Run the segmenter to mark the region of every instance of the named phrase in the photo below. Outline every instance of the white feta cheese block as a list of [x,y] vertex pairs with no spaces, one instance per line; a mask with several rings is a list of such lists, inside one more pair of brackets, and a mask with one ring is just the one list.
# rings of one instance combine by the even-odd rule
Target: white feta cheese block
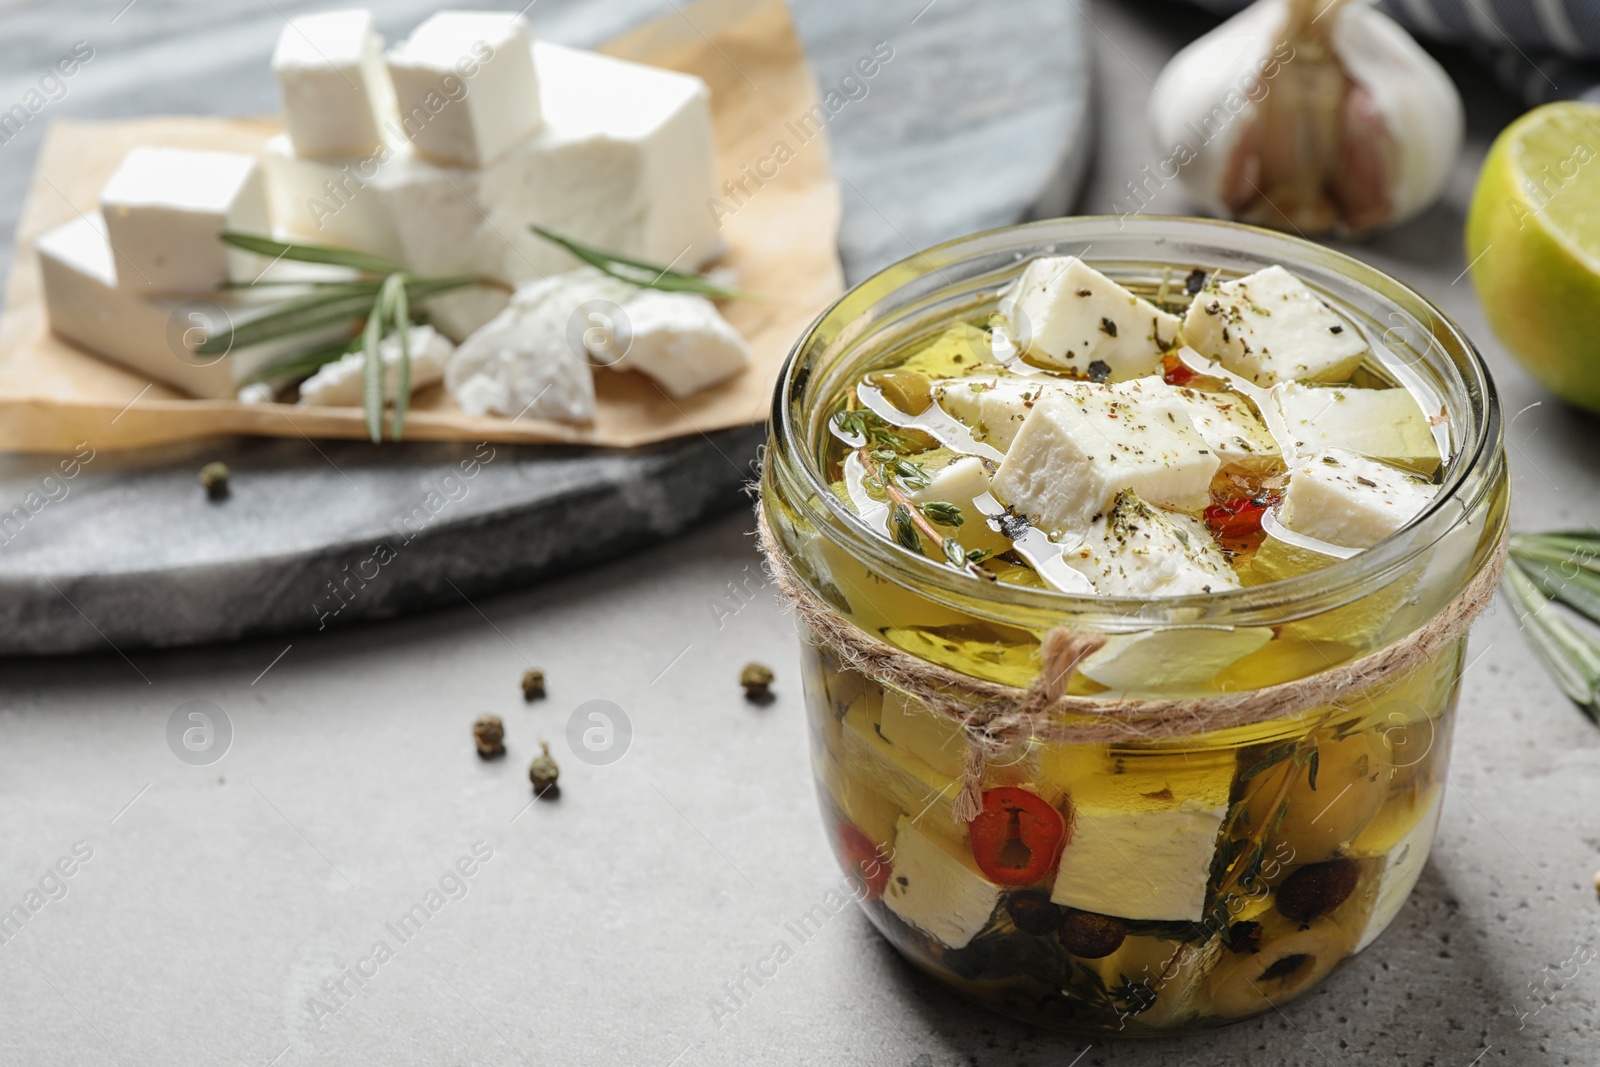
[[[358,351],[347,354],[321,367],[299,386],[299,404],[309,406],[361,406],[363,401],[366,354]],[[455,347],[430,326],[411,326],[408,335],[410,363],[409,392],[414,393],[442,380],[447,362]],[[384,367],[385,401],[393,401],[396,395],[398,372],[402,354],[399,336],[391,335],[380,341],[379,352]]]
[[130,150],[101,192],[101,207],[110,241],[129,269],[118,274],[122,286],[143,294],[203,293],[215,290],[227,281],[253,281],[269,261],[223,244],[218,237],[225,228],[267,235],[270,231],[270,214],[261,172],[254,157],[239,153],[141,146]]
[[715,148],[708,87],[697,77],[540,42],[533,47],[534,62],[545,90],[545,129],[483,175],[481,197],[490,222],[510,239],[513,249],[504,257],[510,282],[528,280],[532,264],[545,271],[569,269],[576,264],[568,253],[528,230],[531,223],[602,249],[681,269],[696,269],[724,249],[717,222],[708,205],[715,194]]
[[1073,833],[1062,854],[1050,899],[1057,904],[1128,919],[1159,921],[1198,921],[1203,918],[1207,883],[1219,831],[1227,811],[1225,800],[1220,806],[1133,810],[1073,798]]
[[1152,504],[1196,513],[1209,504],[1209,486],[1220,464],[1185,414],[1163,406],[1146,410],[1115,393],[1097,391],[1045,397],[1034,404],[993,479],[994,494],[1054,537],[1082,533],[1095,515],[1103,513],[1116,493],[1129,488]]
[[1367,548],[1400,529],[1427,507],[1437,493],[1439,487],[1421,478],[1344,449],[1326,448],[1312,454],[1292,470],[1278,518],[1283,527],[1292,532],[1345,548]]
[[1155,508],[1131,490],[1122,490],[1106,513],[1094,516],[1088,524],[1082,544],[1063,554],[1063,562],[1089,579],[1097,594],[1112,596],[1172,596],[1211,592],[1239,587],[1240,582],[1204,523],[1194,517]]
[[393,88],[382,57],[383,39],[375,32],[372,12],[363,8],[300,15],[290,19],[280,35],[271,63],[279,88],[287,135],[297,155],[309,159],[333,159],[374,153],[383,143],[383,123],[393,119],[395,111]]
[[371,155],[339,160],[310,159],[299,155],[287,134],[280,134],[267,141],[262,156],[274,233],[286,239],[351,249],[399,262],[405,257],[393,220],[388,186],[405,177],[405,165],[384,166],[394,157],[394,151],[384,146]]
[[1361,361],[1368,348],[1360,333],[1324,304],[1311,289],[1283,267],[1274,265],[1242,278],[1209,286],[1196,295],[1183,321],[1184,336],[1192,348],[1264,388],[1288,380],[1335,382],[1346,379]]
[[[610,252],[682,269],[696,268],[718,255],[724,246],[706,203],[712,197],[715,160],[708,91],[698,78],[539,42],[532,51],[544,90],[546,126],[483,170],[441,166],[421,158],[408,147],[397,148],[374,184],[388,208],[389,222],[405,262],[428,274],[476,273],[517,285],[571,270],[581,264],[561,247],[531,232],[530,223]],[[475,290],[443,298],[444,313],[429,305],[435,324],[459,339],[504,307],[489,290]],[[325,173],[318,182],[301,181],[301,189],[341,177]]]
[[1413,395],[1406,388],[1360,389],[1347,386],[1312,386],[1287,381],[1273,387],[1268,397],[1293,439],[1293,449],[1301,455],[1332,447],[1353,451],[1381,461],[1421,473],[1430,473],[1440,465],[1440,454],[1428,419]]
[[935,771],[952,779],[961,777],[964,772],[968,744],[965,731],[957,721],[946,715],[929,710],[916,699],[893,689],[885,689],[878,730],[881,737],[895,747],[913,754]]
[[1181,320],[1137,296],[1074,256],[1038,258],[1028,263],[1018,281],[1000,297],[998,312],[1006,318],[1016,344],[1042,363],[1068,370],[1085,377],[1100,378],[1092,364],[1103,363],[1109,381],[1119,381],[1150,374],[1158,367],[1163,349],[1175,341]]
[[960,775],[935,769],[908,747],[890,742],[865,706],[855,705],[848,710],[842,723],[840,746],[841,765],[846,777],[855,780],[889,798],[914,817],[923,830],[960,842],[966,839],[966,825],[953,818],[953,806],[961,784]]
[[460,344],[448,363],[445,376],[446,386],[463,409],[476,416],[491,412],[516,418],[523,415],[574,423],[593,421],[595,398],[591,368],[583,339],[584,321],[579,309],[592,300],[613,300],[622,284],[590,268],[532,283],[516,291],[506,309]]
[[494,162],[541,126],[541,87],[532,58],[529,27],[523,16],[494,12],[441,11],[424,20],[387,58],[401,124],[419,154],[448,166],[483,167]]
[[947,502],[960,509],[962,521],[958,527],[936,526],[941,532],[958,540],[965,549],[998,553],[1011,549],[1012,542],[1003,534],[990,528],[984,515],[973,502],[991,489],[990,469],[981,458],[973,456],[954,456],[949,462],[936,466],[931,462],[924,462],[923,466],[929,476],[929,484],[908,494],[913,503]]
[[[262,313],[267,301],[294,295],[295,290],[274,287],[268,290],[225,292],[201,299],[142,295],[118,284],[119,271],[128,269],[126,261],[112,250],[98,214],[77,218],[40,236],[36,242],[45,307],[52,331],[71,342],[142,375],[203,398],[225,398],[262,367],[284,356],[335,340],[347,331],[339,326],[315,334],[237,349],[221,356],[199,356],[192,350],[210,337]],[[280,262],[266,274],[267,279],[290,281],[336,276],[329,268],[306,270],[309,265]]]
[[931,391],[935,400],[945,412],[972,429],[975,438],[991,445],[1003,452],[1009,449],[1028,414],[1039,399],[1047,395],[1104,391],[1110,387],[1087,382],[1049,381],[1012,376],[973,375],[968,377],[938,380],[933,383]]
[[1248,474],[1266,473],[1276,468],[1282,459],[1278,444],[1261,419],[1256,415],[1249,402],[1233,393],[1204,391],[1186,387],[1171,388],[1201,436],[1218,459],[1222,470]]
[[1079,663],[1079,673],[1117,692],[1168,691],[1199,688],[1237,661],[1261,649],[1273,638],[1271,627],[1185,628],[1108,636],[1106,644]]
[[721,382],[743,370],[751,358],[747,344],[710,301],[699,295],[640,289],[622,307],[621,319],[599,343],[589,348],[592,356],[618,370],[637,370],[654,380],[669,396],[680,400]]
[[1354,951],[1359,952],[1380,935],[1399,913],[1424,868],[1431,849],[1437,827],[1438,813],[1436,809],[1423,817],[1389,853],[1379,880],[1376,900],[1366,926]]
[[905,921],[953,949],[965,947],[987,925],[1002,894],[1001,888],[987,880],[963,847],[937,835],[925,832],[908,816],[901,816],[897,823],[891,874],[883,899],[888,908]]

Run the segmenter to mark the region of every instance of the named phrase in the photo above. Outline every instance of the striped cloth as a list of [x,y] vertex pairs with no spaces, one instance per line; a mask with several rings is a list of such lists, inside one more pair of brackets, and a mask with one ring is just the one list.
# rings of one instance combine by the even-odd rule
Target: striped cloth
[[[1375,0],[1378,9],[1396,19],[1420,39],[1467,46],[1480,55],[1502,84],[1531,106],[1551,100],[1578,98],[1600,100],[1600,31],[1600,0]],[[1219,14],[1230,14],[1248,6],[1250,0],[1192,0]]]

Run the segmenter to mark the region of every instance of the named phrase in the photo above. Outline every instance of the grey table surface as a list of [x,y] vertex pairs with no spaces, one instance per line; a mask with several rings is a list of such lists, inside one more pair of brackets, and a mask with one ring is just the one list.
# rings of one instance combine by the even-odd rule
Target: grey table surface
[[[1526,649],[1511,611],[1499,604],[1475,631],[1441,833],[1419,887],[1392,927],[1370,950],[1287,1010],[1208,1035],[1133,1044],[1049,1034],[973,1012],[903,966],[858,913],[842,910],[802,943],[784,927],[840,884],[817,819],[807,759],[793,625],[761,580],[744,513],[660,547],[544,586],[418,617],[278,641],[0,665],[0,907],[39,898],[39,912],[0,948],[0,1064],[878,1064],[901,1067],[1073,1064],[1594,1064],[1600,1043],[1595,874],[1600,850],[1600,735],[1565,702]],[[1483,345],[1507,405],[1516,526],[1532,530],[1600,521],[1595,421],[1544,396],[1492,338],[1465,279],[1458,234],[1486,142],[1514,111],[1462,68],[1473,117],[1469,148],[1440,207],[1357,251],[1440,303]],[[1158,0],[1102,1],[1080,11],[1094,28],[1100,66],[1099,147],[1083,209],[1112,210],[1125,183],[1157,157],[1143,136],[1142,111],[1155,72],[1204,21]],[[610,701],[632,724],[625,756],[606,766],[576,759],[565,738],[592,700]],[[230,729],[225,754],[205,766],[176,759],[168,728],[198,705]],[[794,954],[729,1017],[711,1006],[782,938]],[[524,769],[543,738],[563,765],[560,800],[529,805]],[[472,755],[467,726],[483,710],[505,716],[511,756],[486,765]],[[778,700],[758,709],[741,700],[733,678],[751,658],[777,668]],[[550,675],[549,700],[523,706],[515,683],[529,663]],[[1175,185],[1161,190],[1155,209],[1182,211],[1187,201]],[[427,918],[398,936],[390,927],[420,903]]]

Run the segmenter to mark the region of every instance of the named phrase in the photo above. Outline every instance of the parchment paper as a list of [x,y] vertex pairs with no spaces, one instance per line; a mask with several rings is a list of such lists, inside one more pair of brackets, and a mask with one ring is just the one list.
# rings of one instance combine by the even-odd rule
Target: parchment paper
[[[780,364],[798,335],[843,288],[836,247],[839,201],[824,137],[799,145],[783,126],[816,104],[814,83],[783,0],[704,0],[646,25],[602,49],[612,55],[698,75],[711,87],[720,181],[769,156],[780,139],[795,151],[767,184],[722,222],[728,253],[719,264],[734,268],[738,286],[765,298],[759,302],[725,302],[720,309],[751,345],[753,365],[730,381],[687,399],[673,401],[640,373],[596,373],[598,411],[595,424],[579,427],[529,418],[470,417],[438,386],[417,394],[406,423],[406,439],[557,442],[626,447],[757,422],[765,417]],[[191,398],[55,337],[47,327],[32,242],[40,233],[95,208],[101,187],[131,145],[150,144],[255,152],[282,127],[276,120],[158,117],[117,122],[56,122],[48,134],[17,233],[18,259],[0,323],[0,451],[70,451],[79,441],[114,450],[222,434],[359,438],[367,436],[361,409],[255,404]]]

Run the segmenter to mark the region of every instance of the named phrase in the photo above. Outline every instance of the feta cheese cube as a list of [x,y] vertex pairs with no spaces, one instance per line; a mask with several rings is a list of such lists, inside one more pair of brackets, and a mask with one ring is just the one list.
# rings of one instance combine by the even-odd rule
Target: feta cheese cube
[[1340,448],[1421,473],[1430,473],[1440,465],[1440,454],[1429,422],[1414,396],[1404,388],[1362,389],[1345,386],[1306,386],[1292,381],[1273,386],[1268,401],[1277,410],[1298,454],[1305,454],[1327,448]]
[[973,430],[975,438],[1003,451],[1008,450],[1036,401],[1047,395],[1074,395],[1085,392],[1104,391],[1109,387],[1087,382],[1051,381],[1015,376],[973,375],[967,377],[936,380],[932,385],[931,394],[943,410]]
[[1179,386],[1174,391],[1198,432],[1218,459],[1222,470],[1248,474],[1262,474],[1276,469],[1282,459],[1279,446],[1270,432],[1245,399],[1232,393],[1203,391]]
[[925,830],[958,842],[966,840],[966,826],[953,818],[953,804],[961,786],[960,776],[936,770],[909,748],[889,742],[866,707],[858,703],[848,710],[841,726],[840,762],[845,777],[854,779],[895,802]]
[[717,221],[707,205],[715,194],[715,149],[708,87],[697,77],[540,42],[533,47],[534,61],[546,92],[545,129],[483,175],[481,199],[490,222],[509,239],[513,249],[504,254],[508,281],[519,282],[530,278],[533,265],[544,271],[569,269],[576,264],[566,252],[530,231],[530,223],[607,250],[682,269],[695,269],[723,251]]
[[[299,404],[307,406],[361,406],[363,402],[365,363],[365,352],[356,351],[324,365],[299,385]],[[442,380],[445,367],[455,347],[430,326],[412,326],[409,331],[410,392],[414,393]],[[400,338],[391,334],[380,342],[379,351],[384,367],[385,380],[384,393],[386,401],[394,401],[401,354]]]
[[1279,516],[1280,523],[1291,532],[1347,548],[1368,548],[1401,528],[1430,504],[1439,488],[1428,481],[1344,449],[1328,448],[1316,452],[1292,469]]
[[386,147],[369,156],[340,160],[313,159],[299,155],[287,134],[273,136],[264,147],[262,158],[274,232],[285,239],[351,249],[399,262],[405,255],[396,232],[389,196],[389,185],[405,178],[406,159],[387,165],[395,154]]
[[1064,849],[1050,900],[1060,905],[1137,920],[1170,921],[1200,921],[1204,916],[1206,889],[1218,834],[1227,810],[1226,804],[1202,809],[1129,810],[1073,801],[1074,832]]
[[[722,242],[706,203],[713,195],[715,156],[707,88],[698,78],[539,42],[531,50],[546,99],[544,129],[510,150],[499,162],[481,170],[441,166],[420,157],[408,147],[397,148],[373,185],[387,205],[390,225],[404,260],[420,272],[437,274],[477,273],[514,285],[569,271],[581,264],[566,251],[529,230],[530,223],[614,253],[684,269],[697,267],[721,252]],[[463,336],[504,307],[489,290],[476,290],[444,297],[445,316],[430,307],[435,323],[454,336]],[[343,178],[336,173],[300,180],[297,201],[313,195],[306,189]],[[351,196],[352,207],[366,191]]]
[[937,466],[933,460],[922,460],[923,467],[930,477],[929,484],[908,494],[913,503],[922,504],[938,501],[952,504],[961,510],[963,522],[957,527],[938,526],[940,530],[955,538],[967,549],[998,553],[1008,550],[1012,543],[1004,534],[989,528],[985,515],[974,504],[975,499],[991,490],[990,469],[981,458],[973,456],[954,456],[949,462]]
[[[202,299],[143,295],[118,284],[119,273],[129,267],[108,242],[100,216],[82,216],[41,235],[36,242],[45,307],[52,331],[67,340],[139,374],[203,398],[225,398],[262,367],[283,356],[337,339],[349,330],[338,326],[310,335],[241,348],[220,356],[198,356],[192,350],[205,340],[261,313],[268,300],[281,300],[296,293],[291,289],[226,292]],[[335,276],[332,270],[305,270],[309,265],[280,262],[265,277],[287,281]]]
[[1423,816],[1386,857],[1378,885],[1373,909],[1354,951],[1359,952],[1379,936],[1398,914],[1421,875],[1432,846],[1438,822],[1438,812],[1437,807]]
[[985,878],[964,847],[925,831],[910,818],[902,815],[897,824],[891,874],[883,899],[888,908],[902,919],[955,950],[966,946],[988,923],[1003,891]]
[[1143,597],[1205,593],[1239,587],[1240,581],[1203,522],[1193,517],[1155,508],[1130,490],[1122,490],[1108,511],[1091,519],[1082,545],[1062,555],[1065,563],[1086,577],[1099,595]]
[[1273,638],[1271,627],[1209,628],[1196,627],[1109,636],[1105,645],[1078,664],[1079,673],[1114,691],[1168,691],[1198,689],[1237,661],[1260,650]]
[[617,283],[578,271],[522,287],[512,298],[507,308],[461,343],[449,361],[445,377],[447,387],[463,409],[476,416],[492,412],[516,418],[525,415],[576,424],[594,420],[595,396],[591,370],[582,340],[583,320],[574,314],[589,299],[609,299]]
[[290,19],[280,35],[271,63],[278,82],[287,135],[298,155],[308,159],[334,159],[373,153],[383,144],[382,123],[395,117],[394,91],[382,58],[383,39],[375,32],[372,12],[361,8],[301,15]]
[[1118,381],[1149,374],[1158,367],[1162,351],[1176,338],[1181,320],[1150,304],[1074,256],[1036,258],[1028,264],[1014,286],[1001,296],[998,311],[1007,319],[1016,344],[1042,363],[1065,369],[1084,377]]
[[129,151],[102,191],[101,204],[109,239],[130,270],[118,273],[120,285],[145,294],[198,293],[213,291],[229,280],[252,282],[269,261],[223,244],[217,235],[226,228],[266,235],[270,230],[270,216],[262,177],[254,157],[245,154],[160,147],[139,146]]
[[710,301],[699,295],[639,289],[622,305],[620,321],[610,326],[610,333],[589,349],[592,356],[618,370],[638,370],[652,379],[671,397],[682,399],[727,379],[747,367],[750,357],[745,341]]
[[1347,379],[1368,351],[1362,335],[1324,304],[1311,289],[1283,267],[1274,265],[1242,278],[1209,286],[1196,295],[1182,323],[1189,345],[1261,387],[1291,380],[1335,382]]
[[1088,393],[1048,396],[1035,403],[993,479],[995,495],[1055,537],[1085,531],[1092,517],[1103,512],[1116,493],[1127,488],[1159,506],[1198,512],[1209,503],[1209,486],[1220,465],[1185,413],[1166,408],[1147,410],[1114,393]]
[[427,18],[387,58],[401,124],[419,154],[447,166],[486,167],[541,126],[540,85],[533,63],[529,27],[524,17],[495,12],[442,11]]
[[886,688],[879,725],[879,734],[892,745],[916,755],[935,771],[951,778],[959,778],[964,772],[968,744],[964,730],[958,722],[946,715],[931,711],[914,698],[893,689]]

